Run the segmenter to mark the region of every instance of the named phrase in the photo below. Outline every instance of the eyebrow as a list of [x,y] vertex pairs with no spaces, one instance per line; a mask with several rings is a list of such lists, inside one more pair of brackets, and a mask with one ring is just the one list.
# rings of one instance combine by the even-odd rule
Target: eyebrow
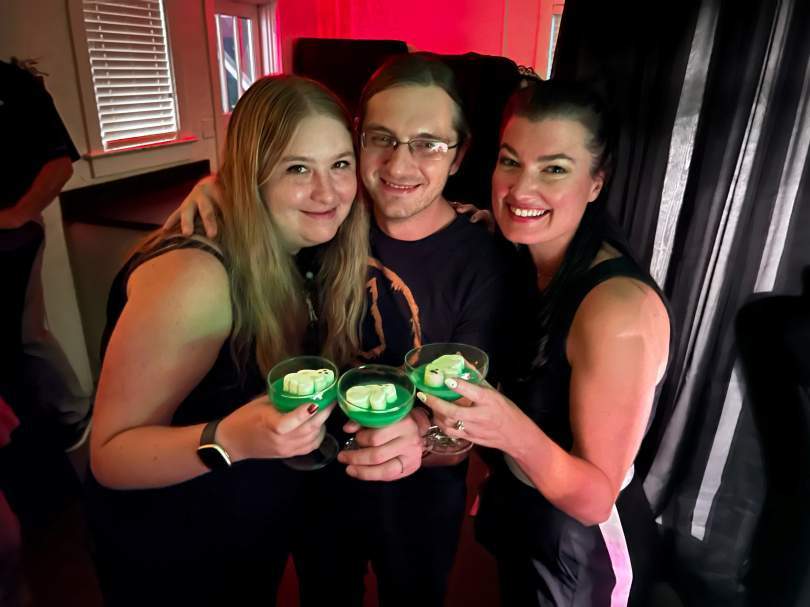
[[[539,156],[536,159],[536,161],[543,162],[548,162],[558,160],[566,160],[576,165],[575,159],[565,154],[559,153],[558,154],[554,154]],[[507,151],[514,156],[518,156],[516,150],[506,143],[502,143],[500,148]]]
[[[286,156],[281,158],[280,162],[313,162],[315,161],[312,157],[296,156]],[[353,155],[353,150],[346,150],[338,154],[333,157],[333,160],[341,159]]]
[[[410,139],[432,139],[440,141],[447,141],[450,139],[430,132],[421,131]],[[367,131],[383,131],[393,136],[396,134],[391,129],[374,123],[371,123],[362,130]]]

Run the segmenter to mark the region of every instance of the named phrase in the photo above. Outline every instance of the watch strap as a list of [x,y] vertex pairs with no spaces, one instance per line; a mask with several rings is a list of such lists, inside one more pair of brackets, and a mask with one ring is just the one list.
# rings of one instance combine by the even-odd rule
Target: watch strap
[[222,420],[222,417],[211,421],[207,423],[202,432],[200,442],[200,446],[211,444],[217,444],[215,438],[217,428],[219,424]]
[[216,431],[221,419],[216,419],[206,424],[201,435],[200,444],[197,450],[198,455],[205,465],[210,469],[219,469],[231,467],[232,463],[229,454],[221,445],[216,442],[215,437]]

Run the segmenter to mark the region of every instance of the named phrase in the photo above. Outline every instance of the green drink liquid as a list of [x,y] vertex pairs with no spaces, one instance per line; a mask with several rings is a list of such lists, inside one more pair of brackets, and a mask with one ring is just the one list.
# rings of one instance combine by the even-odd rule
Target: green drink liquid
[[[460,399],[461,395],[444,385],[437,387],[427,386],[424,381],[425,369],[429,364],[417,366],[411,373],[410,378],[418,390],[450,402]],[[474,384],[480,383],[481,379],[480,373],[474,368],[465,366],[462,372],[461,376],[468,376],[467,381]]]
[[[413,404],[413,395],[402,386],[395,384],[396,400],[388,404],[386,410],[373,410],[354,406],[346,400],[344,395],[340,395],[339,399],[340,407],[349,418],[365,427],[376,428],[384,427],[400,421],[411,411]],[[380,384],[380,381],[370,381],[353,385],[363,385]]]
[[337,381],[334,381],[323,390],[315,392],[309,395],[294,395],[284,392],[283,387],[283,377],[271,383],[269,391],[269,396],[275,406],[282,412],[289,412],[304,404],[313,403],[321,409],[329,405],[336,400],[337,394]]

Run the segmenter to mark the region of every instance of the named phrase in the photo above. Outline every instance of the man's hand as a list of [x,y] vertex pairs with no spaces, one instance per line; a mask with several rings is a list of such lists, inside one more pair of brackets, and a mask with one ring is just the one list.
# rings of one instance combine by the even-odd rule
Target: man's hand
[[218,229],[216,215],[216,211],[221,197],[216,181],[216,177],[212,175],[200,180],[186,197],[181,204],[166,220],[163,226],[163,230],[169,230],[180,224],[182,234],[189,236],[194,233],[195,220],[198,214],[202,222],[206,236],[212,239],[216,237]]
[[342,451],[338,456],[338,460],[347,465],[347,474],[362,480],[391,481],[399,479],[414,473],[421,465],[423,442],[416,422],[410,415],[399,422],[383,428],[362,428],[353,421],[344,425],[344,432],[356,432],[355,439],[361,449]]
[[495,230],[495,222],[494,217],[490,211],[486,209],[479,209],[475,205],[466,203],[450,202],[451,205],[458,215],[470,214],[470,222],[473,223],[481,222],[492,234]]

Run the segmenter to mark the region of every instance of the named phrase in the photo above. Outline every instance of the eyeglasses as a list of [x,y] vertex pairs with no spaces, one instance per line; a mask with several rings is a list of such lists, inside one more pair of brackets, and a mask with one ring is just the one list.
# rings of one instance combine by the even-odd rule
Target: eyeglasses
[[361,146],[367,150],[379,153],[392,153],[400,145],[407,145],[412,156],[416,159],[434,159],[445,155],[450,150],[459,146],[459,142],[452,145],[440,140],[423,138],[417,138],[406,141],[401,141],[384,132],[361,132]]

